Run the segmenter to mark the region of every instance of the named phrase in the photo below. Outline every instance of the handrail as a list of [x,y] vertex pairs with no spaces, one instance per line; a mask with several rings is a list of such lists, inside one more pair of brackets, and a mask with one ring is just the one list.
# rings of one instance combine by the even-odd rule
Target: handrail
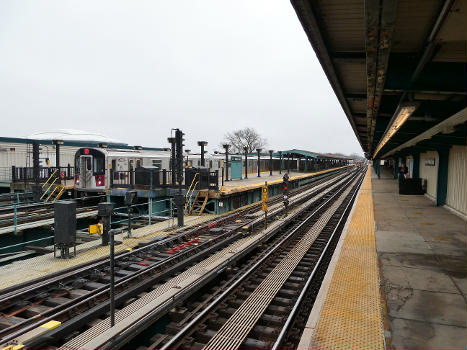
[[50,179],[51,180],[54,177],[55,173],[60,169],[56,168],[52,173],[47,180],[42,186],[43,189],[48,183]]
[[50,185],[40,198],[41,201],[43,198],[47,193],[50,189],[55,183],[58,179],[58,177],[55,178],[55,179]]
[[[191,202],[192,196],[193,198],[194,191],[196,187],[199,182],[200,181],[196,181],[196,183],[195,183],[191,192],[188,197],[188,193],[187,192],[188,199],[185,204],[185,212],[189,211],[188,210],[188,207]],[[194,204],[193,202],[192,205]]]
[[[186,196],[189,197],[185,204],[185,212],[186,212],[197,184],[199,183],[199,180],[195,182],[197,176],[199,176],[199,173],[195,173],[195,174],[189,187],[187,191],[187,192]],[[190,192],[191,190],[191,194]]]

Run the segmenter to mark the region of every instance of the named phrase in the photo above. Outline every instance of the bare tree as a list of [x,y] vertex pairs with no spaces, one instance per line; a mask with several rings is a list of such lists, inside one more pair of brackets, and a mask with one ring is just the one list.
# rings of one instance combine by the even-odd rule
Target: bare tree
[[266,139],[262,138],[256,130],[252,128],[243,128],[245,129],[234,130],[236,131],[226,133],[224,136],[225,141],[222,143],[227,143],[231,145],[231,153],[243,153],[246,146],[249,153],[252,152],[258,148],[264,148],[267,143]]

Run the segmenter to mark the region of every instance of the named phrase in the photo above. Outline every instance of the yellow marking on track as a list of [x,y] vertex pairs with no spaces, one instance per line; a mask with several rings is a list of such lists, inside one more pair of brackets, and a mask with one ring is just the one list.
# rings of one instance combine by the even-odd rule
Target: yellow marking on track
[[61,322],[53,320],[50,321],[40,326],[41,328],[45,328],[49,330],[52,330],[56,328],[61,325]]

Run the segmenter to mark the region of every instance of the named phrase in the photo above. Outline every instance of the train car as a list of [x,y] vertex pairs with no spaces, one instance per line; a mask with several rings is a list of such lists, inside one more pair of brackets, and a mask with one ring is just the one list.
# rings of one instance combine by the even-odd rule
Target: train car
[[103,192],[110,188],[110,180],[111,173],[118,176],[115,180],[120,181],[124,175],[129,176],[129,171],[141,167],[147,167],[161,169],[169,169],[170,157],[170,151],[137,150],[121,149],[95,148],[79,148],[75,155],[75,190],[82,192]]
[[[117,184],[126,185],[130,184],[130,176],[132,176],[133,184],[135,180],[133,171],[141,167],[149,169],[171,170],[170,158],[171,154],[170,149],[157,151],[153,150],[137,149],[89,148],[79,148],[75,155],[75,190],[84,193],[89,192],[102,193],[111,188],[111,184]],[[205,155],[205,166],[212,171],[220,170],[225,167],[225,155],[219,153]],[[201,167],[201,154],[184,154],[184,167]],[[248,156],[248,173],[254,173],[257,171],[257,156]],[[270,161],[268,155],[261,155],[260,160],[260,171],[268,171]],[[279,169],[280,161],[276,157],[273,161],[273,166],[274,170]],[[229,163],[233,156],[242,158],[242,169],[244,166],[244,158],[240,155],[229,155]]]
[[[79,148],[75,155],[75,190],[79,192],[104,192],[110,188],[111,184],[129,184],[130,170],[135,170],[141,167],[151,169],[161,169],[171,170],[170,158],[171,154],[170,150],[163,151],[159,151],[139,149],[126,149],[92,148]],[[206,167],[210,168],[212,171],[219,170],[224,164],[220,157],[215,157],[206,153],[205,158]],[[200,154],[186,154],[184,157],[184,167],[199,167],[201,164],[201,158]]]

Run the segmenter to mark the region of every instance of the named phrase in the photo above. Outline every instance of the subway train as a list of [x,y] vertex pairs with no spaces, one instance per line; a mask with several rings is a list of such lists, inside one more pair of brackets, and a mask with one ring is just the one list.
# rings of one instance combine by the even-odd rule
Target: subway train
[[[135,180],[134,175],[130,170],[135,170],[142,167],[148,169],[171,170],[170,159],[171,153],[169,149],[165,150],[125,149],[101,148],[81,148],[76,151],[75,158],[75,190],[79,192],[104,192],[110,188],[112,184],[117,185],[127,185]],[[221,170],[224,166],[225,158],[225,154],[220,153],[210,154],[205,154],[205,166],[212,171],[219,170],[219,175],[221,175]],[[189,167],[197,167],[201,166],[201,158],[200,154],[184,154],[184,166]],[[268,171],[270,164],[270,156],[265,154],[260,156],[260,171]],[[248,173],[255,173],[257,170],[257,156],[248,156]],[[277,158],[273,158],[273,169],[278,170],[280,166],[280,160]],[[242,166],[244,166],[244,156],[236,155],[229,155],[229,163],[233,157],[242,160]],[[297,160],[290,161],[290,169],[297,169]],[[286,163],[282,167],[287,168]],[[304,165],[300,163],[302,169]]]
[[[149,169],[170,170],[170,160],[171,152],[168,150],[154,151],[156,150],[132,149],[88,148],[79,148],[75,155],[75,190],[82,192],[103,192],[110,188],[111,184],[129,184],[131,180],[129,176],[135,176],[129,171],[143,167]],[[200,155],[184,155],[184,164],[190,166],[198,166],[201,164]],[[214,171],[224,164],[220,161],[213,160],[210,156],[206,156],[206,165],[211,166]]]

